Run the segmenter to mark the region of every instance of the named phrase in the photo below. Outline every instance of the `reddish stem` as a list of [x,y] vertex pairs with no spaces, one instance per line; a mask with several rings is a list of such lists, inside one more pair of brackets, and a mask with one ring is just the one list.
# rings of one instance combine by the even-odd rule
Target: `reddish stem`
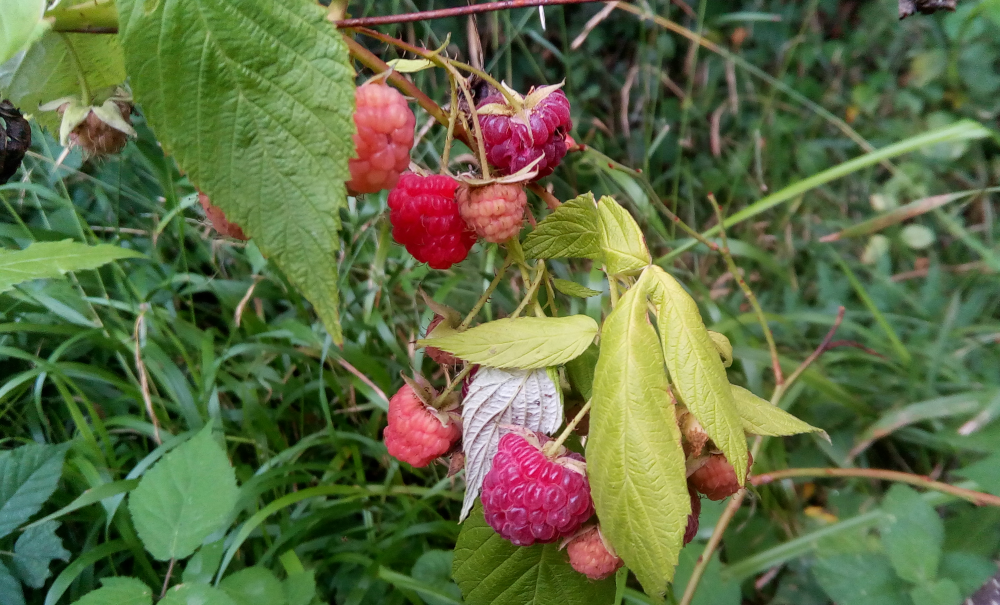
[[437,19],[484,13],[518,8],[575,4],[581,4],[606,0],[504,0],[473,5],[401,14],[358,18],[335,21],[336,27],[341,28],[395,24]]

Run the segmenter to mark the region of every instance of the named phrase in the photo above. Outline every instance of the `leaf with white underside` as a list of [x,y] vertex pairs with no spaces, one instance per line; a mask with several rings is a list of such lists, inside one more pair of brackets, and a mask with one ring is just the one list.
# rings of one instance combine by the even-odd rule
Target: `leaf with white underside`
[[829,442],[829,436],[821,429],[814,427],[767,401],[755,395],[747,389],[734,385],[730,385],[736,407],[741,418],[744,430],[748,433],[765,436],[784,436],[812,432],[817,432]]
[[553,285],[557,291],[570,296],[581,298],[587,298],[602,295],[601,291],[591,289],[572,281],[557,278],[553,280]]
[[649,295],[657,307],[658,325],[665,361],[675,393],[695,416],[713,441],[732,465],[741,484],[746,480],[748,460],[748,451],[741,418],[736,407],[726,372],[718,350],[710,337],[701,317],[697,304],[676,279],[657,266],[652,266],[644,276],[654,283]]
[[610,275],[631,274],[641,270],[652,262],[641,229],[629,212],[609,196],[604,196],[598,204],[600,240],[606,270]]
[[73,603],[73,605],[152,605],[152,590],[145,584],[137,579],[129,577],[110,577],[102,580],[103,587],[90,593]]
[[15,544],[13,560],[13,568],[15,572],[26,585],[37,589],[42,588],[50,575],[49,565],[54,560],[68,561],[71,553],[63,547],[62,540],[54,533],[61,523],[50,521],[39,525],[34,525],[23,532],[18,538]]
[[540,222],[537,226],[525,239],[523,246],[525,256],[529,258],[582,258],[599,259],[601,255],[599,236],[599,218],[593,193],[587,193],[562,204],[550,215]]
[[0,292],[4,292],[23,282],[37,279],[62,277],[66,272],[94,269],[118,259],[143,257],[140,253],[113,245],[101,244],[93,246],[69,240],[55,242],[37,242],[22,250],[12,250],[0,249]]
[[226,0],[174,0],[170,1],[118,0],[119,30],[132,89],[164,150],[174,156],[191,181],[249,235],[264,254],[270,257],[312,304],[336,343],[342,341],[338,309],[339,209],[346,207],[345,181],[349,179],[348,161],[353,153],[354,73],[342,35],[325,18],[327,9],[309,0],[234,2]]
[[481,367],[476,374],[463,401],[462,417],[463,423],[463,447],[465,455],[466,491],[460,521],[467,516],[480,492],[483,480],[490,469],[501,436],[507,432],[506,426],[520,426],[529,430],[549,434],[554,433],[562,422],[563,410],[556,387],[544,369],[530,371],[520,370],[509,371],[488,367]]
[[454,333],[438,338],[429,338],[418,341],[418,346],[432,346],[453,354],[466,361],[496,368],[509,368],[532,369],[561,365],[583,353],[593,341],[598,331],[598,324],[587,315],[574,315],[566,317],[523,317],[511,319],[507,318],[485,323],[460,333]]
[[600,354],[594,374],[590,428],[586,454],[592,494],[603,533],[649,594],[662,595],[678,561],[690,507],[683,450],[657,335],[647,316],[648,280],[641,280],[622,296],[614,310],[606,319],[602,331]]

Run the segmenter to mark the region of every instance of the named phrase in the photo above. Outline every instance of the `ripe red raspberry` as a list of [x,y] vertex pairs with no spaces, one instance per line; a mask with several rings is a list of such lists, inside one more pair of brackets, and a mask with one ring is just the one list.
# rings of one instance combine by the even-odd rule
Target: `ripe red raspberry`
[[527,195],[520,185],[495,183],[484,187],[471,188],[463,185],[457,191],[456,198],[462,218],[473,228],[479,236],[491,243],[502,243],[519,234],[523,223],[524,212],[527,202]]
[[384,440],[390,455],[415,467],[424,467],[440,456],[444,455],[461,436],[461,429],[457,422],[447,416],[443,416],[420,400],[411,386],[405,385],[389,400],[388,425],[383,434]]
[[568,543],[566,547],[570,563],[574,570],[585,575],[592,580],[601,580],[610,576],[623,565],[623,561],[618,557],[604,540],[598,527],[594,526],[575,537]]
[[[537,179],[550,175],[567,153],[565,137],[572,125],[570,117],[570,104],[564,93],[557,89],[546,96],[530,107],[526,103],[524,115],[479,115],[488,163],[504,174],[513,174],[525,167],[539,157],[543,158],[536,167],[538,171]],[[491,104],[507,105],[507,101],[501,93],[495,92],[479,102],[478,108]]]
[[411,173],[401,175],[396,187],[389,193],[388,202],[394,239],[401,244],[419,261],[424,262],[434,269],[448,269],[452,264],[463,261],[476,240],[475,234],[462,219],[454,198],[459,183],[447,175],[435,175],[426,177]]
[[692,541],[696,536],[699,530],[699,526],[701,507],[701,502],[700,497],[693,487],[689,483],[688,488],[692,511],[689,515],[684,537],[683,544],[686,545]]
[[559,538],[573,535],[594,512],[589,483],[583,470],[582,457],[576,454],[568,454],[550,461],[537,446],[516,433],[508,433],[502,437],[490,471],[486,475],[482,489],[483,509],[487,523],[503,537],[518,546],[528,546],[537,542],[552,542]]
[[[428,346],[424,349],[427,356],[440,365],[455,365],[459,364],[461,360],[450,353],[437,348]],[[436,314],[429,324],[425,334],[429,335],[444,319],[441,315]]]
[[249,239],[242,230],[240,226],[228,220],[221,209],[212,204],[208,196],[199,191],[198,193],[199,201],[209,220],[217,232],[224,236],[245,241]]
[[404,96],[393,88],[382,83],[369,83],[356,88],[356,108],[354,119],[357,130],[353,136],[356,158],[349,160],[351,179],[346,185],[353,194],[373,193],[394,187],[402,173],[407,170],[410,160],[410,153],[414,140],[415,117]]
[[[742,487],[738,481],[734,470],[723,454],[712,454],[706,462],[689,477],[689,484],[712,501],[722,500],[736,493]],[[748,463],[748,473],[753,461],[752,454]]]

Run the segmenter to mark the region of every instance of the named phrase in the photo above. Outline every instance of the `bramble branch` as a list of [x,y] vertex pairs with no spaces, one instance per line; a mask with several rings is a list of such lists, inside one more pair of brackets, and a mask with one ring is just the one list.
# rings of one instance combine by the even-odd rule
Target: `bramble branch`
[[399,14],[338,20],[334,24],[339,28],[346,28],[395,24],[462,16],[520,8],[577,4],[581,4],[608,0],[505,0],[467,6]]

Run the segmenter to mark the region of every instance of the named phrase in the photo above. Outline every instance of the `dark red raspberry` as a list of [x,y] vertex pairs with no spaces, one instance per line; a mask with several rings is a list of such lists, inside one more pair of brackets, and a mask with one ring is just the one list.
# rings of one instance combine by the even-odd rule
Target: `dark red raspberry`
[[389,194],[388,202],[394,239],[401,244],[419,261],[424,262],[434,269],[448,269],[452,264],[463,261],[476,240],[475,234],[461,218],[455,198],[458,182],[446,175],[423,176],[408,173],[401,176],[396,186]]
[[217,232],[224,236],[245,241],[249,239],[245,234],[239,225],[228,220],[222,210],[212,204],[208,196],[199,191],[198,193],[199,201],[209,220]]
[[566,547],[570,563],[574,570],[585,575],[592,580],[601,580],[610,576],[623,565],[623,561],[617,556],[603,538],[598,527],[594,527],[586,530],[575,537],[569,542]]
[[354,119],[357,130],[353,137],[356,157],[348,161],[352,179],[346,184],[353,194],[373,193],[394,187],[400,176],[409,166],[411,149],[414,141],[415,116],[409,107],[405,97],[393,88],[383,83],[369,83],[356,88],[356,108]]
[[[737,479],[735,471],[723,454],[712,454],[706,462],[689,477],[689,484],[712,501],[722,500],[736,493],[742,487]],[[753,458],[750,454],[747,470],[752,466]]]
[[683,544],[686,545],[692,541],[697,535],[699,528],[699,520],[701,509],[701,502],[700,497],[693,487],[689,483],[688,488],[692,512],[689,515],[684,537]]
[[519,234],[522,226],[527,199],[525,191],[520,185],[496,183],[483,187],[472,188],[462,185],[457,191],[456,198],[462,218],[473,228],[479,236],[491,243],[502,243]]
[[449,415],[440,413],[424,403],[416,394],[411,386],[405,385],[389,400],[388,425],[383,434],[384,440],[390,455],[415,467],[424,467],[440,456],[444,455],[461,436],[461,428],[456,420]]
[[[567,152],[565,137],[572,126],[569,101],[561,90],[555,90],[530,107],[526,104],[524,114],[518,115],[479,115],[488,162],[500,172],[509,175],[517,172],[538,158],[543,158],[536,167],[538,171],[537,179],[550,175],[559,164]],[[477,107],[481,108],[491,104],[508,105],[507,99],[500,93],[495,92],[482,100]]]
[[[440,365],[458,365],[462,360],[447,352],[437,348],[429,346],[425,348],[425,354]],[[445,319],[440,315],[436,314],[431,321],[426,331],[427,336]]]
[[550,461],[537,446],[516,433],[508,433],[502,437],[490,471],[486,475],[482,489],[483,509],[487,523],[503,537],[518,546],[527,546],[539,542],[552,542],[559,538],[572,536],[593,513],[594,509],[589,486],[580,455],[567,454]]
[[478,365],[474,365],[463,381],[461,387],[461,397],[463,401],[468,395],[469,390],[470,386],[474,380],[477,373],[478,373],[480,366]]

